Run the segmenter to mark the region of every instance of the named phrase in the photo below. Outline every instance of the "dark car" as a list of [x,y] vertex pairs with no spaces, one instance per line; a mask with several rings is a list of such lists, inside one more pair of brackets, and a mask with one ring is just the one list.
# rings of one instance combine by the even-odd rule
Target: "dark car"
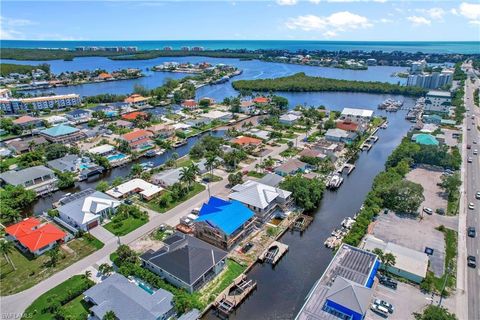
[[467,257],[467,263],[469,267],[476,268],[476,257],[471,255]]
[[247,253],[253,246],[254,245],[250,242],[246,244],[242,247],[242,252],[245,253]]
[[132,205],[133,203],[134,202],[130,199],[126,199],[125,201],[124,199],[124,203],[128,205]]
[[475,227],[470,227],[467,229],[467,233],[469,237],[475,238],[476,236],[476,232]]
[[392,289],[395,289],[396,291],[398,283],[389,277],[381,275],[380,277],[379,275],[379,280],[380,284],[381,284]]

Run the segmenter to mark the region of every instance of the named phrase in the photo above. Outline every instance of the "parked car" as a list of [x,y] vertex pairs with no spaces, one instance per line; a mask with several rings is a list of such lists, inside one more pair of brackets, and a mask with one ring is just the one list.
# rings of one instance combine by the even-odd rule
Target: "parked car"
[[469,144],[468,143],[466,147],[468,148],[466,149],[471,149],[471,145]]
[[468,157],[467,161],[468,163],[472,163],[473,160],[472,157]]
[[430,215],[434,214],[433,213],[433,210],[431,208],[425,207],[423,209],[424,212]]
[[242,249],[242,253],[247,253],[253,246],[254,245],[250,242],[249,242],[243,246]]
[[475,227],[468,227],[467,232],[468,236],[474,238],[476,237],[476,231]]
[[133,203],[134,202],[130,199],[126,199],[125,198],[124,203],[128,205],[132,205]]
[[467,263],[469,267],[476,268],[476,257],[471,255],[470,254],[467,258]]
[[379,275],[379,280],[380,284],[381,284],[392,289],[396,290],[397,288],[398,283],[390,278],[390,277],[385,276],[381,275],[380,277]]
[[386,318],[389,314],[388,310],[382,306],[376,304],[372,304],[370,308],[372,311]]
[[387,309],[389,313],[393,313],[394,311],[394,307],[393,305],[389,303],[384,300],[379,299],[375,299],[373,303],[377,305],[381,306]]
[[477,144],[477,141],[475,140],[473,140],[473,144]]
[[473,154],[476,155],[478,154],[478,149],[474,149]]
[[475,197],[477,198],[475,199],[480,199],[480,191],[477,191]]
[[468,204],[468,208],[471,210],[474,210],[475,208],[475,206],[473,202],[471,202]]

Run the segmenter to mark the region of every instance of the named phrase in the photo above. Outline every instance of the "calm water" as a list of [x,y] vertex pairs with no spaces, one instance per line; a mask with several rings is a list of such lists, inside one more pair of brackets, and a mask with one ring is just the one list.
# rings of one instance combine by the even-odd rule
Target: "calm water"
[[479,42],[455,42],[451,41],[447,42],[435,41],[424,42],[408,41],[311,41],[239,40],[199,40],[195,41],[191,40],[175,41],[32,41],[10,40],[1,40],[0,46],[7,48],[67,48],[71,49],[80,46],[136,46],[141,50],[161,49],[166,46],[171,46],[176,49],[186,46],[201,46],[207,49],[213,50],[220,49],[239,49],[256,50],[263,49],[286,50],[293,52],[300,50],[313,50],[344,51],[361,50],[365,51],[380,50],[387,52],[396,51],[434,53],[478,53],[480,47]]
[[[142,70],[146,76],[138,79],[88,84],[78,86],[62,87],[49,89],[26,91],[32,94],[50,92],[57,94],[77,93],[83,96],[91,96],[103,93],[122,94],[127,94],[132,92],[135,85],[141,85],[151,89],[160,86],[169,78],[181,78],[188,74],[146,71],[154,66],[168,61],[187,62],[197,63],[206,61],[213,64],[221,63],[236,66],[244,72],[233,79],[250,79],[269,78],[286,76],[301,72],[314,76],[350,80],[377,81],[395,83],[405,83],[405,79],[396,78],[391,76],[394,72],[403,71],[407,68],[401,67],[379,66],[369,67],[369,70],[351,70],[321,67],[267,62],[256,60],[242,61],[238,59],[198,57],[185,57],[173,58],[165,57],[148,60],[136,60],[128,61],[112,60],[102,57],[89,57],[85,58],[78,58],[71,61],[56,60],[48,61],[53,72],[57,74],[66,71],[72,71],[102,69],[109,71],[127,68],[137,68]],[[197,92],[197,97],[209,96],[220,100],[228,96],[233,96],[239,94],[231,87],[231,81],[223,84],[202,87]],[[38,64],[38,61],[17,61],[4,59],[3,62],[22,64]]]

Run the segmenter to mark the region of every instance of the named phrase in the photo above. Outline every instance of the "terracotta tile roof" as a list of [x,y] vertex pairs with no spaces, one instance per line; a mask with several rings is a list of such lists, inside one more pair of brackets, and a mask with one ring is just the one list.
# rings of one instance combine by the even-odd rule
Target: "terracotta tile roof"
[[144,118],[148,115],[147,114],[143,112],[142,112],[137,111],[122,115],[122,118],[126,120],[133,120],[137,119],[138,116],[140,116]]
[[182,102],[182,106],[185,107],[190,108],[197,107],[197,102],[195,100],[191,99],[187,100],[185,100]]
[[307,149],[303,149],[299,154],[300,156],[311,157],[318,157],[322,155],[322,152],[318,150]]
[[99,77],[97,78],[106,79],[113,78],[111,77],[113,76],[108,73],[101,73],[97,76]]
[[231,141],[234,143],[242,145],[247,145],[249,144],[258,145],[262,143],[262,140],[255,138],[244,136],[243,136]]
[[336,127],[339,129],[341,129],[347,131],[357,131],[358,128],[358,124],[350,121],[340,121],[336,123]]
[[125,99],[124,102],[129,103],[133,103],[140,102],[148,100],[149,99],[138,94],[133,94]]
[[140,129],[141,130],[136,130],[129,133],[123,135],[122,138],[127,141],[130,141],[138,139],[142,137],[149,137],[153,135],[152,133],[146,130]]
[[48,223],[36,229],[33,229],[38,226],[40,222],[34,218],[30,218],[7,228],[6,231],[9,234],[15,237],[23,246],[27,248],[32,252],[65,238],[66,233],[52,224]]
[[27,115],[23,116],[22,116],[17,119],[13,120],[13,123],[18,124],[22,124],[34,121],[38,121],[38,119]]
[[255,97],[257,98],[253,99],[253,102],[256,103],[268,103],[269,101],[269,99],[265,97]]

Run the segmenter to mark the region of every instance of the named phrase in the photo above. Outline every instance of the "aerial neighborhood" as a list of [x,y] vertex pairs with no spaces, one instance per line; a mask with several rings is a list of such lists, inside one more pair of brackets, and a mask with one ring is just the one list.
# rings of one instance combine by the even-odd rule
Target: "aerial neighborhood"
[[[46,63],[33,66],[8,64],[0,80],[1,139],[0,146],[0,224],[2,309],[23,314],[22,319],[121,319],[184,320],[221,318],[262,319],[250,310],[279,308],[277,314],[287,314],[282,301],[271,300],[272,306],[262,305],[256,294],[281,295],[288,305],[289,319],[412,319],[412,315],[437,311],[453,315],[461,311],[460,270],[476,269],[476,253],[472,251],[476,228],[464,215],[478,213],[480,194],[476,185],[462,175],[478,164],[478,77],[471,61],[448,64],[428,64],[426,59],[398,58],[397,63],[373,55],[351,56],[278,52],[210,51],[210,60],[203,47],[165,48],[143,52],[135,47],[80,46],[74,49],[44,51],[69,59],[68,53],[76,57],[112,58],[115,67],[60,72]],[[358,81],[308,76],[304,68],[334,68],[334,72],[371,72],[386,65],[394,66],[401,83]],[[299,73],[277,78],[250,77],[253,59],[264,68],[291,68]],[[135,83],[130,92],[85,94],[85,88],[110,88]],[[132,60],[158,58],[147,67],[129,67],[128,55],[136,55]],[[154,87],[138,84],[158,76],[168,77]],[[465,185],[473,194],[462,194]]]

